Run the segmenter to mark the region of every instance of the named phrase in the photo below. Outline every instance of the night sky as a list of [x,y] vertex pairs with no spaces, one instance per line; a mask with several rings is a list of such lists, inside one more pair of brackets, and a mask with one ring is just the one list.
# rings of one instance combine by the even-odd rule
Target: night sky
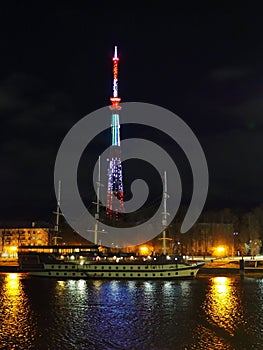
[[[53,171],[57,151],[65,135],[75,123],[89,113],[109,104],[112,82],[112,56],[114,45],[118,45],[120,60],[119,92],[123,102],[147,102],[161,106],[174,112],[190,126],[203,147],[209,167],[210,183],[206,209],[228,208],[249,208],[262,204],[263,192],[262,180],[263,176],[262,157],[263,145],[263,32],[261,11],[255,8],[193,9],[180,7],[169,15],[160,15],[134,9],[116,13],[114,23],[114,12],[93,12],[87,4],[68,4],[61,2],[40,6],[41,2],[32,7],[19,2],[0,7],[0,35],[1,39],[0,70],[1,162],[0,182],[1,186],[0,220],[14,219],[39,220],[50,218],[56,205],[53,183]],[[123,136],[127,138],[132,130],[124,129]],[[106,137],[103,142],[108,146]]]

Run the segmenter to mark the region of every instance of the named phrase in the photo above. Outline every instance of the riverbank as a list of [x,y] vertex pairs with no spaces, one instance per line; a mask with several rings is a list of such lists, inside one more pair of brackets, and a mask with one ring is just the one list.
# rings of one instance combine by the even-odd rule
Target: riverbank
[[242,273],[247,274],[258,274],[263,276],[263,261],[262,257],[255,259],[251,259],[251,257],[244,258],[242,263],[240,263],[241,258],[227,258],[211,260],[207,261],[203,267],[199,271],[200,274],[211,274],[215,275],[230,274],[238,274]]
[[18,260],[16,259],[1,258],[0,261],[0,272],[18,272],[19,270]]

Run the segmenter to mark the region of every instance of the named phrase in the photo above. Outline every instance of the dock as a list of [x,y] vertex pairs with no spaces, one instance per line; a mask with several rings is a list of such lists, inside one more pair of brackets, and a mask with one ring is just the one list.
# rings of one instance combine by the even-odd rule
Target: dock
[[205,265],[200,268],[199,273],[200,274],[222,275],[223,274],[241,274],[239,273],[248,274],[261,274],[263,278],[263,257],[257,258],[246,257],[244,258],[229,258],[227,257],[222,259],[211,259],[205,263]]

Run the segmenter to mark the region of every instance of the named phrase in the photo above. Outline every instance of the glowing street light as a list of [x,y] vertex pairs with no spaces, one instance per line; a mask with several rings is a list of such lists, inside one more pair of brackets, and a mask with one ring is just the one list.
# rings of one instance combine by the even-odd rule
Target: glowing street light
[[226,249],[224,246],[217,246],[219,247],[215,247],[214,254],[219,257],[220,255],[221,257],[225,255]]

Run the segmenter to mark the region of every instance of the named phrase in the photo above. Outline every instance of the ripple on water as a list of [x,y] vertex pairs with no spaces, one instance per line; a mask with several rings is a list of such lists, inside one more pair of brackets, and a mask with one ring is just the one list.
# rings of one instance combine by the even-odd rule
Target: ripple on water
[[9,273],[7,274],[2,274],[0,281],[0,349],[32,349],[32,343],[34,342],[36,335],[36,325],[34,321],[33,314],[28,298],[24,291],[22,282],[23,274]]
[[7,274],[0,277],[0,298],[1,305],[0,316],[2,321],[0,327],[1,331],[0,348],[7,349],[61,350],[74,349],[78,350],[85,349],[152,349],[156,350],[175,349],[217,349],[261,349],[263,339],[262,335],[263,287],[262,280],[227,277],[207,277],[184,281],[120,281],[56,280],[32,278],[23,278],[18,274],[12,278]]

